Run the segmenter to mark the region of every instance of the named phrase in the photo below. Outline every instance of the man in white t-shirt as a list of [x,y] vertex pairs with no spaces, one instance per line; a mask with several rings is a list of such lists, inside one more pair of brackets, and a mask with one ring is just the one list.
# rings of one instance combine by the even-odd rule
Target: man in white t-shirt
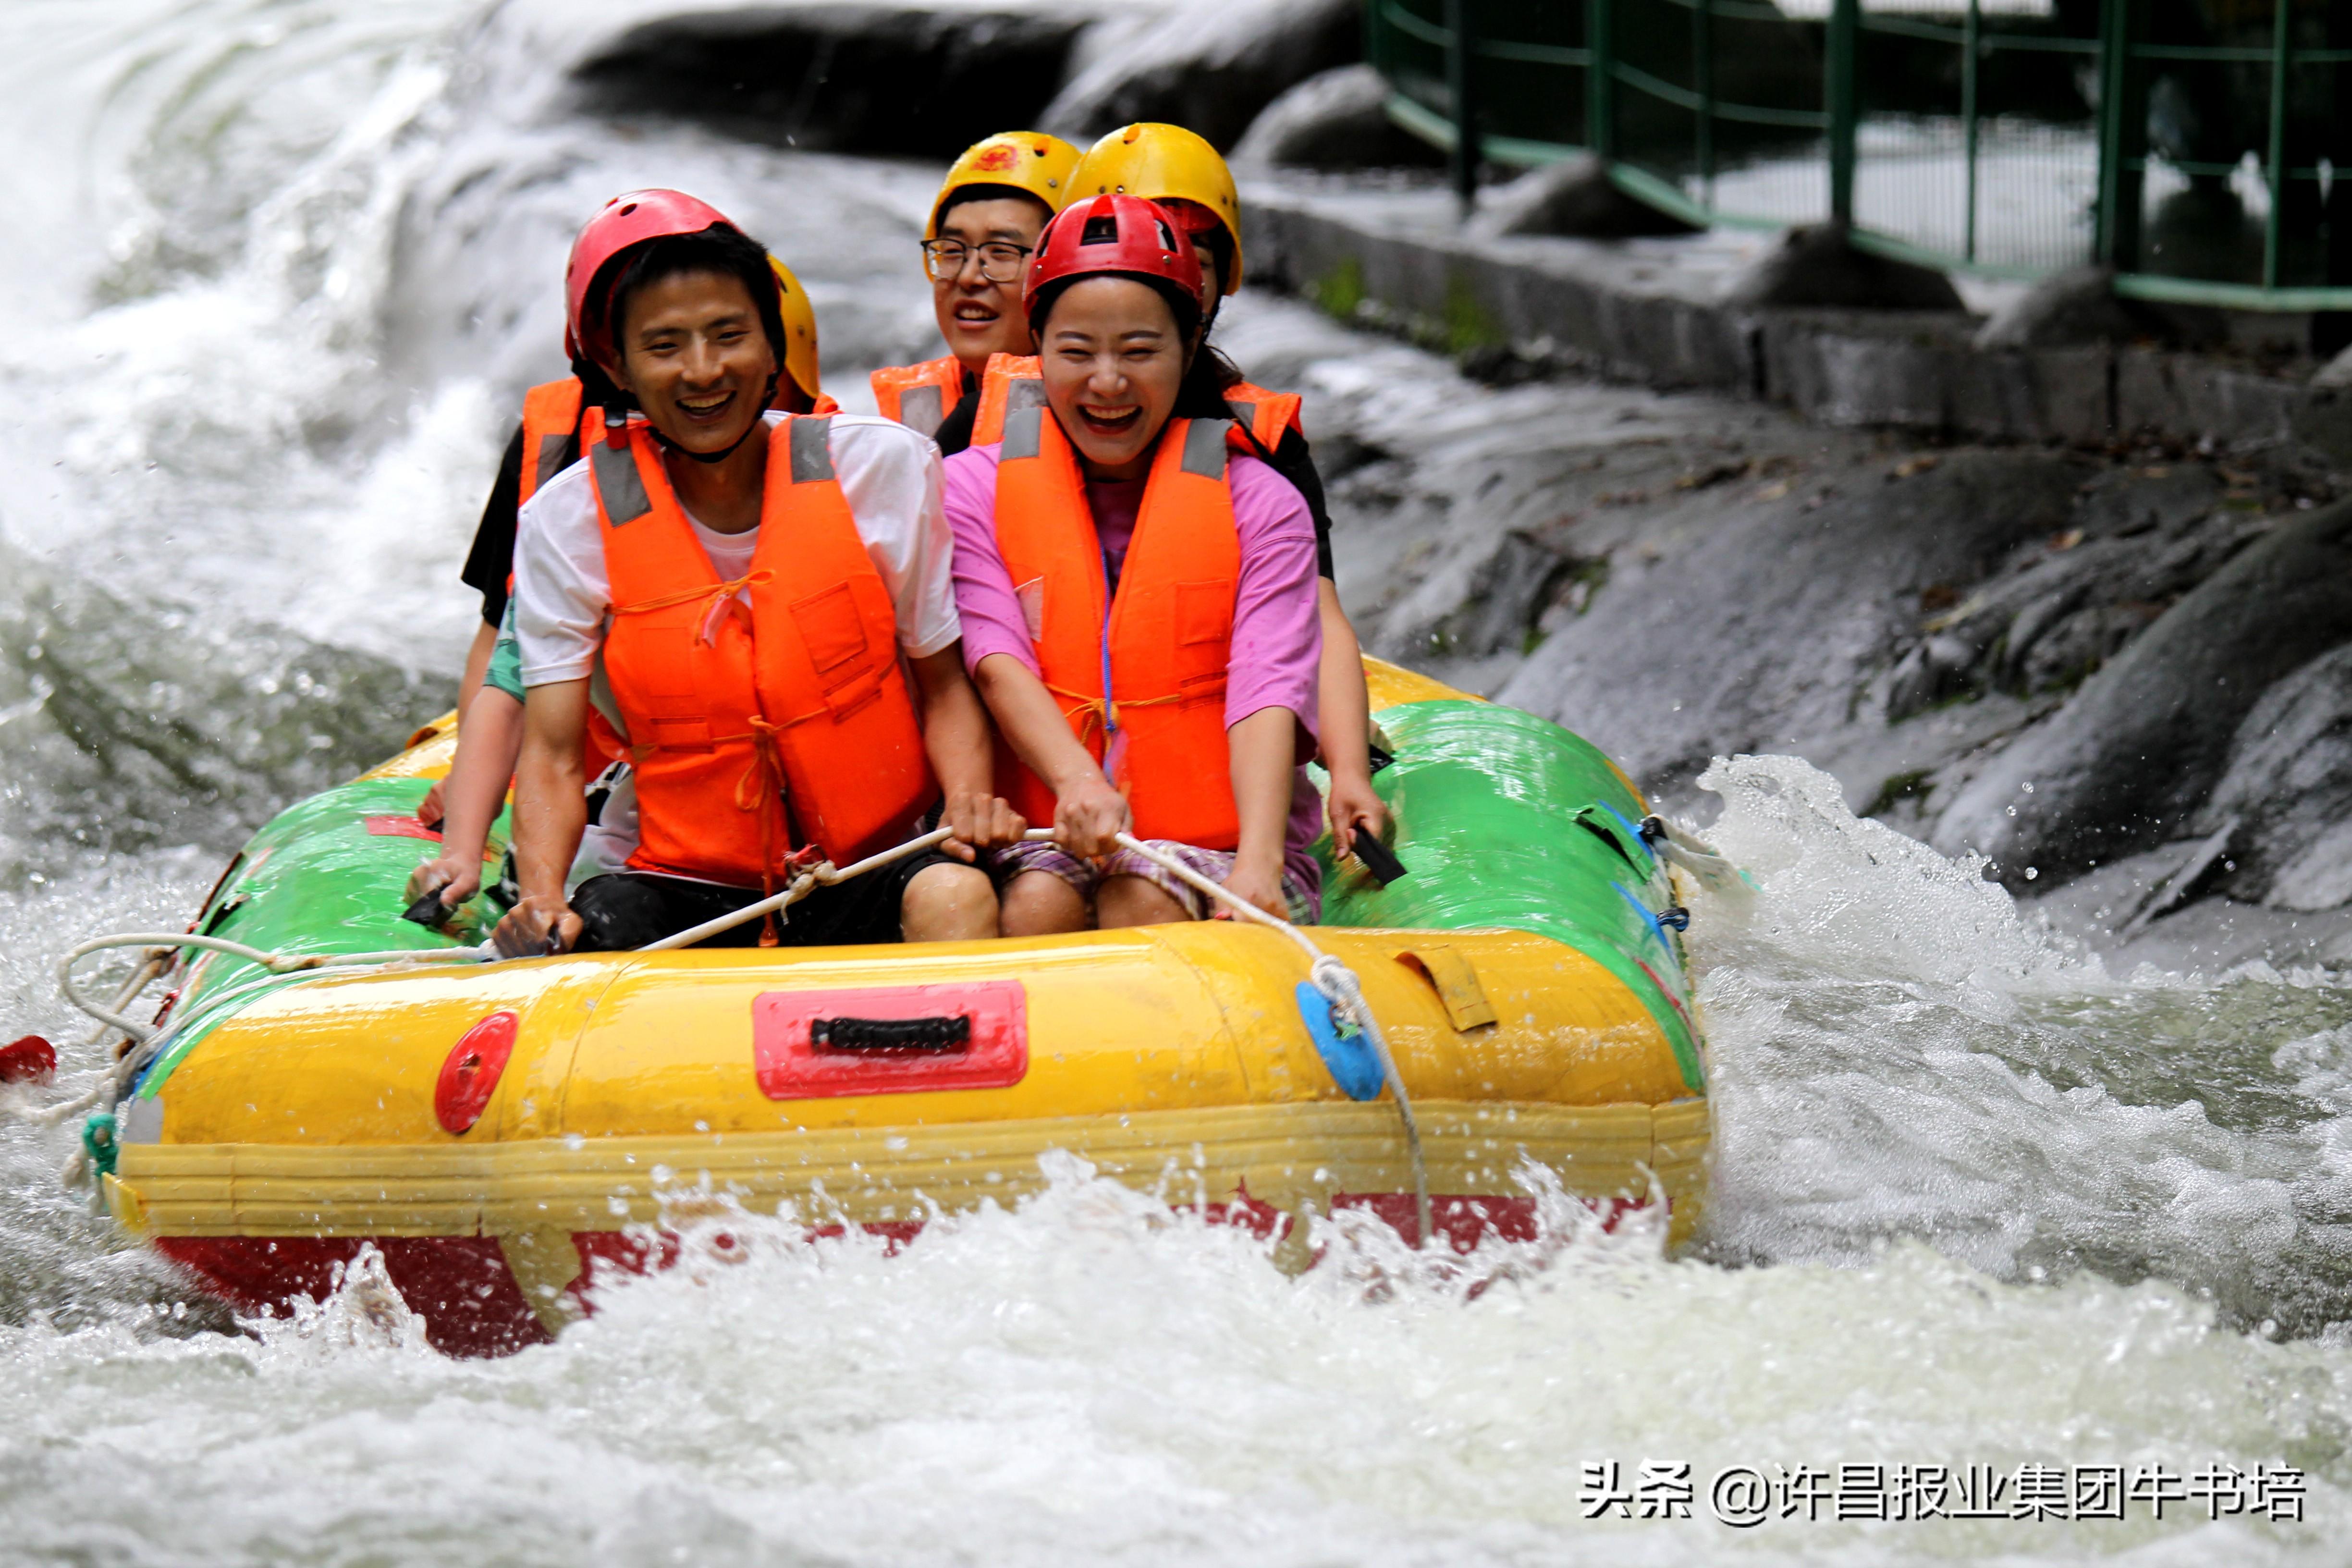
[[[514,816],[520,900],[496,933],[506,953],[638,947],[761,900],[820,858],[843,864],[904,841],[943,811],[959,838],[847,882],[818,889],[781,921],[752,921],[712,941],[814,944],[994,936],[996,899],[976,851],[1019,834],[1021,823],[991,789],[992,731],[962,669],[938,451],[926,437],[881,418],[767,414],[783,341],[761,248],[723,221],[692,228],[664,216],[652,192],[609,204],[575,244],[572,294],[576,338],[638,406],[620,436],[544,485],[519,514],[514,595],[526,715]],[[584,822],[579,747],[592,702],[625,734],[634,758],[641,842],[626,870],[562,889]]]

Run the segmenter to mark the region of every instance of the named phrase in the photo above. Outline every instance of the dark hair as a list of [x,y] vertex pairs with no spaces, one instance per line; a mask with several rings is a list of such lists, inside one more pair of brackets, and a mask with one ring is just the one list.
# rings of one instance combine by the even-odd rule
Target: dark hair
[[698,273],[734,278],[743,284],[771,344],[780,378],[784,373],[788,338],[782,321],[778,283],[764,247],[731,226],[716,224],[694,234],[656,237],[628,247],[607,261],[592,281],[586,300],[590,332],[604,336],[618,358],[625,354],[617,336],[630,298],[638,290],[675,277]]
[[1204,342],[1193,358],[1178,392],[1171,416],[1189,418],[1226,418],[1232,416],[1226,401],[1229,390],[1245,379],[1239,368],[1213,344]]
[[1029,191],[1010,184],[974,184],[958,186],[940,200],[935,211],[931,226],[934,231],[946,221],[947,214],[958,205],[972,202],[1018,198],[1033,205],[1049,220],[1054,211],[1048,204]]
[[1096,278],[1109,277],[1120,278],[1148,285],[1168,303],[1181,340],[1190,347],[1200,329],[1204,315],[1199,301],[1169,279],[1140,273],[1108,272],[1076,275],[1056,279],[1039,289],[1027,314],[1033,336],[1038,336],[1053,308],[1072,285]]

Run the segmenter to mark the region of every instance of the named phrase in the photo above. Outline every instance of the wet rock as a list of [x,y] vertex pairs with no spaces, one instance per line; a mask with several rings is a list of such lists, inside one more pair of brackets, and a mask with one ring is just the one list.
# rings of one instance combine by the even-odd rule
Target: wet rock
[[1403,131],[1390,119],[1385,107],[1391,90],[1376,68],[1360,63],[1328,69],[1286,90],[1261,112],[1232,152],[1233,163],[1335,169],[1444,166],[1443,152]]
[[1976,333],[1973,343],[1981,351],[2067,348],[2099,342],[2147,342],[2174,348],[2211,347],[2228,340],[2228,325],[2219,311],[2196,307],[2174,306],[2126,299],[2114,293],[2114,269],[2091,265],[2052,274],[1990,317]]
[[1876,255],[1854,247],[1844,225],[1827,223],[1790,228],[1779,247],[1729,282],[1722,300],[1733,308],[1823,308],[1870,310],[1960,310],[1966,307],[1948,279],[1932,268]]
[[2068,346],[2150,335],[2147,323],[2113,293],[2114,270],[2092,266],[2067,269],[2047,277],[1989,318],[1973,339],[1979,349],[2022,349]]
[[1580,156],[1534,171],[1486,194],[1469,231],[1481,237],[1535,235],[1607,239],[1697,233],[1695,227],[1623,192],[1610,179],[1599,160]]
[[1275,98],[1312,76],[1361,58],[1361,11],[1354,0],[1236,0],[1213,10],[1183,6],[1078,70],[1039,117],[1041,128],[1084,144],[1109,130],[1139,120],[1187,125],[1222,149],[1234,146]]
[[37,565],[0,542],[0,579],[12,592],[0,605],[0,708],[15,789],[0,836],[0,883],[27,864],[51,864],[82,847],[123,850],[195,842],[225,854],[290,802],[345,781],[397,748],[417,725],[446,709],[455,693],[444,679],[410,673],[360,651],[325,647],[280,629],[229,623],[172,605],[126,602],[100,585]]
[[2199,818],[2200,828],[2232,819],[2242,824],[2231,845],[2234,865],[2221,885],[2234,898],[2301,911],[2330,909],[2352,900],[2352,647],[2341,647],[2308,663],[2272,686],[2256,702],[2232,740],[2228,766]]
[[[1790,750],[1804,739],[1848,731],[1875,673],[1892,665],[1918,629],[1920,591],[1930,584],[1979,581],[2020,543],[2063,529],[2081,478],[2064,458],[2039,452],[1956,453],[1891,492],[1875,473],[1784,488],[1779,499],[1728,509],[1643,551],[1622,551],[1612,558],[1609,589],[1539,646],[1496,695],[1585,733],[1645,783],[1672,790],[1720,752]],[[1930,702],[1945,674],[1927,668],[1916,701]],[[1973,649],[1948,649],[1922,660],[1973,658]]]
[[2240,725],[2271,683],[2352,636],[2352,503],[2341,503],[2280,524],[2200,584],[2082,688],[2053,719],[2019,740],[1959,791],[1937,824],[1932,842],[1948,854],[1971,849],[1993,858],[2004,879],[2021,882],[2029,865],[2062,879],[2097,863],[2177,837],[2220,779]]
[[751,8],[665,17],[633,27],[590,53],[572,72],[582,108],[605,114],[651,114],[696,121],[733,136],[775,145],[948,158],[984,134],[1033,121],[1042,112],[1087,20],[1083,15],[1034,11],[950,11],[845,5]]

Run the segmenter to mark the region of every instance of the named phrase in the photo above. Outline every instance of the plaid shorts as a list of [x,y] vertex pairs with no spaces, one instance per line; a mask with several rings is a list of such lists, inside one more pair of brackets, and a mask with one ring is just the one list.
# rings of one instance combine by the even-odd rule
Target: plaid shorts
[[[1007,883],[1023,872],[1040,871],[1058,878],[1091,902],[1100,880],[1110,876],[1133,875],[1171,895],[1193,921],[1207,919],[1226,906],[1201,892],[1156,864],[1128,849],[1117,848],[1099,864],[1071,856],[1051,841],[1024,841],[996,851],[995,867],[999,879]],[[1234,854],[1168,840],[1146,841],[1210,881],[1222,882],[1233,868]],[[1280,881],[1288,907],[1288,919],[1295,924],[1313,923],[1319,916],[1319,897],[1300,888],[1286,869]]]

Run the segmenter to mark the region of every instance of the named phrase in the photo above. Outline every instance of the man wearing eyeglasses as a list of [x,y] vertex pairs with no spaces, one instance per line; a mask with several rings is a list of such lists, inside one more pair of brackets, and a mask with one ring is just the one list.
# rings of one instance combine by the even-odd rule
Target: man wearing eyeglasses
[[1045,224],[1069,198],[1069,175],[1081,155],[1077,149],[1050,135],[1023,132],[998,133],[972,145],[952,165],[934,203],[922,246],[925,268],[931,283],[936,320],[950,353],[919,364],[877,370],[871,378],[880,413],[935,438],[944,455],[963,450],[970,443],[981,378],[992,354],[1026,356],[1035,353],[1020,298],[1026,267]]

